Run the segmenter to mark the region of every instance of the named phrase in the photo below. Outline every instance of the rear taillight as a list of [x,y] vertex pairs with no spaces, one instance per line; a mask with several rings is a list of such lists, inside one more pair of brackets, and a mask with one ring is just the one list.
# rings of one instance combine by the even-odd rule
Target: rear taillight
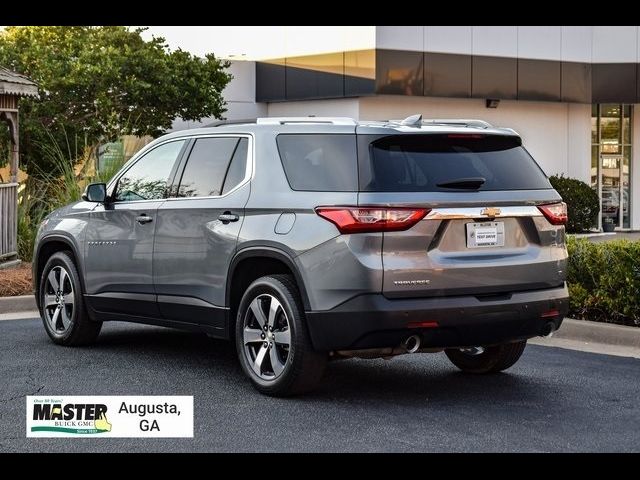
[[409,208],[351,207],[316,207],[316,213],[320,216],[335,224],[339,231],[344,234],[368,232],[400,231],[409,229],[427,215],[430,209]]
[[538,208],[544,215],[551,224],[556,225],[563,225],[567,223],[568,216],[567,215],[567,205],[563,201],[558,203],[543,205],[538,206]]

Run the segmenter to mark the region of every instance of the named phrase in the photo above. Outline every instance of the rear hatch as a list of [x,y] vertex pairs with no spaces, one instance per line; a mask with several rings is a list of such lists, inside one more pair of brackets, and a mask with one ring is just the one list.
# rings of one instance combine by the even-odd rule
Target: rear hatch
[[561,200],[536,162],[522,146],[520,136],[507,132],[471,132],[467,129],[458,129],[451,132],[425,133],[358,134],[360,192],[358,202],[360,213],[376,215],[376,208],[391,210],[387,215],[403,216],[403,209],[412,219],[410,227],[383,232],[383,295],[392,298],[462,295],[493,296],[518,291],[553,287],[562,284],[565,257],[563,222],[566,218]]

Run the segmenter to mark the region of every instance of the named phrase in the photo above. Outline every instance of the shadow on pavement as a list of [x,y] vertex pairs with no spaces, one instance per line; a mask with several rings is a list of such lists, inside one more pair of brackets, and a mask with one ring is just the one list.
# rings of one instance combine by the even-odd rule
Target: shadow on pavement
[[[443,353],[406,355],[387,360],[366,360],[354,359],[329,362],[321,385],[313,392],[293,400],[304,402],[325,399],[337,400],[362,399],[366,398],[368,402],[383,402],[390,401],[403,404],[431,401],[466,404],[469,400],[497,402],[537,403],[557,396],[557,385],[547,382],[540,376],[522,375],[517,365],[507,372],[490,375],[479,375],[463,374],[450,364]],[[210,338],[202,334],[153,327],[135,326],[127,328],[102,332],[97,344],[91,348],[96,363],[103,354],[110,357],[114,354],[124,362],[148,364],[178,364],[195,376],[215,380],[217,375],[236,376],[238,383],[246,385],[248,394],[254,393],[239,366],[234,346],[229,342]]]

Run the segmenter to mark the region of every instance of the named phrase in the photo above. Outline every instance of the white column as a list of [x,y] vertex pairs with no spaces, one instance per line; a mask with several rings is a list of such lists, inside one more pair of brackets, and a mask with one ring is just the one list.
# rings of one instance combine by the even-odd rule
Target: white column
[[633,131],[632,140],[632,152],[631,175],[631,195],[630,199],[631,217],[631,229],[640,229],[640,104],[636,104],[633,109],[632,126]]
[[591,104],[576,104],[572,103],[568,104],[567,121],[567,176],[578,179],[590,184],[591,166]]

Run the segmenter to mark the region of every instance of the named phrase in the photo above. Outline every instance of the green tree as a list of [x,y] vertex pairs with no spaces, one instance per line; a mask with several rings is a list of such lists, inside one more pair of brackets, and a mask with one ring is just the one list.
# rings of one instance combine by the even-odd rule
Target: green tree
[[52,135],[56,142],[74,152],[127,134],[159,136],[170,127],[174,119],[196,120],[207,117],[221,118],[226,109],[221,93],[232,77],[226,70],[229,64],[211,54],[199,58],[179,49],[170,52],[163,38],[155,37],[148,41],[140,37],[145,28],[131,30],[122,26],[91,27],[87,26],[25,26],[7,28],[0,32],[0,65],[28,76],[39,85],[39,99],[22,99],[21,104],[21,164],[31,174],[56,173],[57,167],[42,150],[42,145],[50,143]]

